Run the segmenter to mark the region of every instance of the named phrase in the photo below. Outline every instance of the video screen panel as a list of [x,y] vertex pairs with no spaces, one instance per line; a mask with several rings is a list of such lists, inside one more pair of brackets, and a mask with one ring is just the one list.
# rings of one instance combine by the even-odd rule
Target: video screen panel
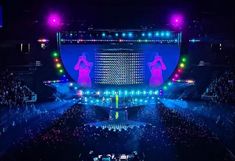
[[144,43],[136,43],[125,44],[111,43],[109,44],[63,44],[60,46],[60,50],[62,61],[64,66],[71,78],[81,86],[91,88],[89,87],[116,86],[138,86],[153,87],[153,88],[161,86],[171,75],[174,71],[178,63],[180,55],[180,47],[175,43],[168,44]]

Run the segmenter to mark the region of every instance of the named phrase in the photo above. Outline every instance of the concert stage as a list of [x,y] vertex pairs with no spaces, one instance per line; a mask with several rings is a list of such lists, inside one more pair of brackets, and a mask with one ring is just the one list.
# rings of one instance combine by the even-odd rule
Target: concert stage
[[171,93],[176,86],[183,86],[183,88],[193,85],[194,82],[180,80],[180,76],[187,64],[187,54],[182,54],[181,50],[182,32],[163,30],[125,30],[113,30],[109,29],[105,30],[98,30],[95,29],[86,31],[65,31],[57,33],[57,38],[58,50],[51,54],[60,78],[60,80],[44,81],[44,84],[56,89],[56,97],[60,99],[76,99],[78,104],[93,106],[97,106],[109,110],[109,119],[102,122],[92,123],[87,125],[117,130],[141,126],[146,124],[141,122],[136,122],[128,120],[128,109],[141,106],[152,105],[156,105],[165,94]]

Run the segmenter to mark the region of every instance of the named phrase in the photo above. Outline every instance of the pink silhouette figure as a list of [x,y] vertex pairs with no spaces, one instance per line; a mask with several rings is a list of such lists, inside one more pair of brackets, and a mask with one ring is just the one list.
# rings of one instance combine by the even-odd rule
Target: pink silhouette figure
[[148,63],[149,69],[150,67],[151,76],[149,82],[150,87],[156,87],[162,84],[163,82],[162,70],[166,70],[166,66],[163,61],[161,56],[157,55],[159,54],[157,52],[153,61]]
[[75,66],[74,65],[74,70],[78,70],[79,74],[78,72],[78,79],[77,81],[80,86],[85,87],[91,87],[91,83],[90,72],[93,64],[92,62],[88,62],[86,58],[85,54],[81,54],[83,55],[79,57],[77,62]]

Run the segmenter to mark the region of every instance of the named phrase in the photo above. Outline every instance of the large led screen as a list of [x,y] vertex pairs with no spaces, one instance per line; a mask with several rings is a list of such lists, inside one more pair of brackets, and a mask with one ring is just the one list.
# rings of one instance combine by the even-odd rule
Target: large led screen
[[168,80],[168,79],[174,71],[178,63],[180,55],[180,49],[178,44],[158,44],[154,43],[138,44],[133,44],[79,44],[75,45],[67,44],[63,44],[60,46],[61,58],[64,66],[67,72],[75,82],[76,81],[80,86],[85,87],[110,86],[133,86],[137,85],[149,87],[158,87]]

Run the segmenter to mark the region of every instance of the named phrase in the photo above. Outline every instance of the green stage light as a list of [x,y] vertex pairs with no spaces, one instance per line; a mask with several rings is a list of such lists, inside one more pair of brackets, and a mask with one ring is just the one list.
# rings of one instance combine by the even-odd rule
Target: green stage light
[[167,86],[163,86],[163,89],[166,90],[169,88]]
[[62,69],[60,69],[59,72],[61,74],[65,71]]
[[187,61],[186,57],[183,57],[182,60],[182,62],[186,62]]
[[53,52],[52,55],[54,58],[58,57],[59,54],[57,52]]

